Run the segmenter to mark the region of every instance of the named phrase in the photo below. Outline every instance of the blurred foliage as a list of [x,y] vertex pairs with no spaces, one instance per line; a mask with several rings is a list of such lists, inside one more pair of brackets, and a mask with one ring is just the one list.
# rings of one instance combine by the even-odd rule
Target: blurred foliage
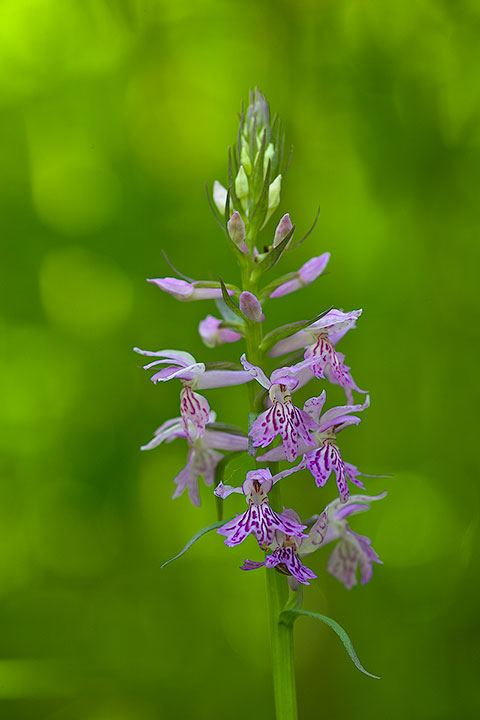
[[[207,535],[185,557],[161,571],[158,566],[199,529],[215,519],[215,500],[204,490],[202,509],[194,510],[185,496],[171,503],[172,479],[186,459],[182,441],[142,455],[137,449],[160,423],[178,412],[178,386],[152,387],[130,347],[185,347],[201,359],[235,358],[237,346],[211,351],[202,347],[195,328],[211,306],[178,304],[143,279],[169,274],[160,249],[188,276],[237,280],[235,263],[206,205],[203,182],[226,181],[226,149],[236,136],[236,114],[250,87],[258,85],[281,114],[295,149],[277,217],[288,210],[300,233],[309,228],[319,202],[322,214],[314,234],[279,269],[293,270],[312,255],[331,250],[330,273],[305,290],[270,304],[270,326],[313,315],[330,306],[365,309],[358,328],[342,345],[360,386],[369,388],[373,402],[360,427],[341,434],[343,454],[367,473],[392,472],[393,479],[368,481],[372,494],[388,487],[388,499],[355,522],[355,529],[370,535],[385,565],[376,569],[370,585],[348,591],[324,571],[327,553],[311,560],[321,579],[305,593],[305,607],[331,615],[346,628],[364,664],[384,677],[374,682],[357,673],[330,629],[302,618],[296,632],[300,717],[424,719],[477,716],[478,573],[478,464],[474,367],[478,361],[478,176],[480,164],[480,10],[475,1],[286,0],[227,3],[211,0],[2,0],[0,7],[0,209],[2,220],[0,402],[0,714],[7,720],[149,720],[161,718],[272,717],[263,573],[240,573],[238,567],[255,545],[228,551],[218,537]],[[302,512],[318,511],[335,494],[332,486],[319,495],[309,478],[300,476],[285,498]],[[244,389],[210,392],[209,398],[220,419],[244,424]]]

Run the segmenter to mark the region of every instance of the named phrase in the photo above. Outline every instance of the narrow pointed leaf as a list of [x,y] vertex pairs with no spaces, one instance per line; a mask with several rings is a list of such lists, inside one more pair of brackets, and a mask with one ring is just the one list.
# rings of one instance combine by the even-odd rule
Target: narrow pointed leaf
[[259,269],[260,267],[263,273],[272,268],[277,264],[286,248],[295,230],[295,224],[290,231],[280,243],[268,253],[264,260],[259,264]]
[[314,318],[306,321],[298,321],[281,326],[271,331],[264,337],[260,346],[261,350],[264,351],[280,340],[285,338],[309,326],[318,320],[332,309],[332,306]]
[[285,610],[280,613],[280,622],[289,625],[293,624],[297,617],[302,616],[312,617],[323,622],[331,627],[341,640],[348,654],[355,665],[361,672],[375,679],[380,679],[379,677],[368,672],[361,664],[356,654],[351,641],[345,630],[334,620],[326,616],[316,613],[297,608]]
[[225,233],[226,229],[219,216],[218,212],[211,199],[207,183],[205,183],[205,186],[207,198],[208,203],[213,215],[214,215],[215,219]]
[[243,315],[238,307],[232,299],[228,293],[227,288],[224,283],[222,278],[220,276],[220,282],[223,298],[226,304],[235,314],[243,319]]
[[176,555],[165,562],[160,566],[162,568],[180,557],[201,537],[207,533],[220,527],[224,524],[224,521],[222,520],[207,526],[198,532],[192,537],[181,551]]
[[298,246],[305,241],[308,236],[312,233],[315,227],[319,217],[320,211],[320,207],[319,205],[316,216],[313,223],[311,227],[303,237],[290,248],[291,249],[292,249]]

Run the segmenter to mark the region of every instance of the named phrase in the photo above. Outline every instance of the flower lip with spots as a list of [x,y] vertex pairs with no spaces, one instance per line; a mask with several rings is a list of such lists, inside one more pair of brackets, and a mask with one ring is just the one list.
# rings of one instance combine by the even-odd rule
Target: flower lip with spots
[[307,327],[280,341],[273,346],[270,352],[270,357],[276,357],[305,348],[304,358],[311,361],[311,368],[316,378],[324,379],[327,373],[330,380],[346,389],[366,393],[357,386],[350,372],[344,361],[344,355],[336,352],[335,346],[349,329],[355,328],[356,319],[362,314],[362,309],[345,313],[339,310],[331,310],[316,322]]
[[302,537],[305,526],[290,518],[285,512],[277,513],[270,507],[268,500],[268,494],[274,483],[291,472],[291,470],[280,473],[273,477],[269,469],[259,469],[248,472],[242,488],[234,488],[226,486],[216,488],[215,495],[224,498],[234,492],[240,492],[244,494],[249,507],[244,513],[237,516],[218,529],[217,533],[225,536],[225,544],[232,547],[244,541],[249,534],[253,534],[261,547],[268,546],[273,542],[275,531],[279,530],[289,535]]
[[314,442],[311,437],[310,432],[318,427],[317,423],[313,420],[309,414],[293,405],[290,395],[304,382],[311,378],[310,361],[304,361],[291,367],[286,367],[275,370],[268,379],[262,369],[249,363],[243,354],[241,361],[244,368],[268,391],[271,404],[270,408],[263,412],[254,422],[250,430],[250,436],[254,447],[266,447],[274,440],[277,435],[281,435],[286,459],[290,461],[295,460],[299,452],[299,437],[305,445],[314,446]]
[[[347,479],[361,489],[365,489],[364,485],[357,475],[362,475],[354,465],[343,461],[337,442],[336,435],[346,427],[360,424],[360,418],[352,413],[361,412],[369,407],[370,401],[368,396],[363,404],[339,406],[330,409],[321,415],[326,398],[325,389],[320,396],[307,400],[303,408],[306,412],[318,426],[312,431],[311,437],[313,441],[314,449],[301,441],[299,445],[299,452],[304,454],[302,462],[297,467],[301,469],[307,468],[313,476],[317,487],[324,487],[332,472],[335,473],[340,499],[343,504],[349,499],[349,493]],[[277,447],[258,457],[259,462],[281,461],[285,459],[286,455],[283,447]]]

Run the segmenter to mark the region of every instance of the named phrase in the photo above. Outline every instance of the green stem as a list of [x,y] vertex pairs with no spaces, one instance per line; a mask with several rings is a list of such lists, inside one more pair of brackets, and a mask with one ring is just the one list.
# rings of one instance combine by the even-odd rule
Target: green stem
[[[297,720],[297,711],[293,640],[293,624],[281,624],[278,619],[288,600],[288,587],[286,577],[273,569],[266,569],[267,608],[268,606],[272,660],[272,668],[275,704],[276,720]],[[262,324],[247,320],[245,338],[246,342],[247,358],[253,364],[261,365],[263,360],[260,348],[262,337]],[[247,290],[257,295],[257,283],[251,281],[251,261],[249,256],[242,268],[242,289]],[[270,492],[270,504],[276,509],[281,510],[280,489],[277,484]],[[250,408],[253,413],[256,409],[255,404],[256,389],[254,383],[249,383]],[[271,469],[274,475],[275,470],[272,464]]]
[[[279,622],[279,617],[288,600],[288,590],[286,577],[272,569],[266,569],[267,602],[269,617],[271,645],[273,681],[276,715],[276,720],[297,720],[297,709],[293,640],[293,623],[288,625]],[[270,499],[278,508],[280,504],[279,487],[275,486],[270,492]]]

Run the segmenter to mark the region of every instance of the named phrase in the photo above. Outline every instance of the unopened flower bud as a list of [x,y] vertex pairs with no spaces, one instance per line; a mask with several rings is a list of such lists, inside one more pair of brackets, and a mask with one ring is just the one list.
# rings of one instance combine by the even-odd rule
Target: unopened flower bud
[[244,222],[238,211],[235,210],[227,224],[228,231],[231,239],[239,248],[243,253],[248,254],[248,249],[244,241],[246,235]]
[[214,202],[222,217],[225,215],[225,211],[227,195],[227,191],[223,185],[217,181],[215,181],[213,187],[213,198]]
[[273,248],[279,245],[289,233],[292,229],[293,226],[288,213],[281,218],[281,219],[277,226],[274,237],[273,244]]
[[242,142],[240,161],[247,175],[250,175],[252,168],[250,156],[248,150],[248,146]]
[[274,147],[272,143],[271,144],[270,142],[265,151],[264,157],[264,161],[263,172],[265,176],[267,169],[269,161],[273,161],[274,156],[275,152]]
[[280,194],[282,177],[280,173],[270,185],[269,187],[268,206],[268,210],[270,214],[277,208],[280,202]]
[[248,184],[248,180],[245,171],[241,165],[235,180],[235,192],[240,201],[246,197],[247,197],[249,188]]
[[256,296],[248,291],[245,291],[240,294],[239,303],[240,310],[247,318],[256,322],[263,322],[264,318],[261,305]]

